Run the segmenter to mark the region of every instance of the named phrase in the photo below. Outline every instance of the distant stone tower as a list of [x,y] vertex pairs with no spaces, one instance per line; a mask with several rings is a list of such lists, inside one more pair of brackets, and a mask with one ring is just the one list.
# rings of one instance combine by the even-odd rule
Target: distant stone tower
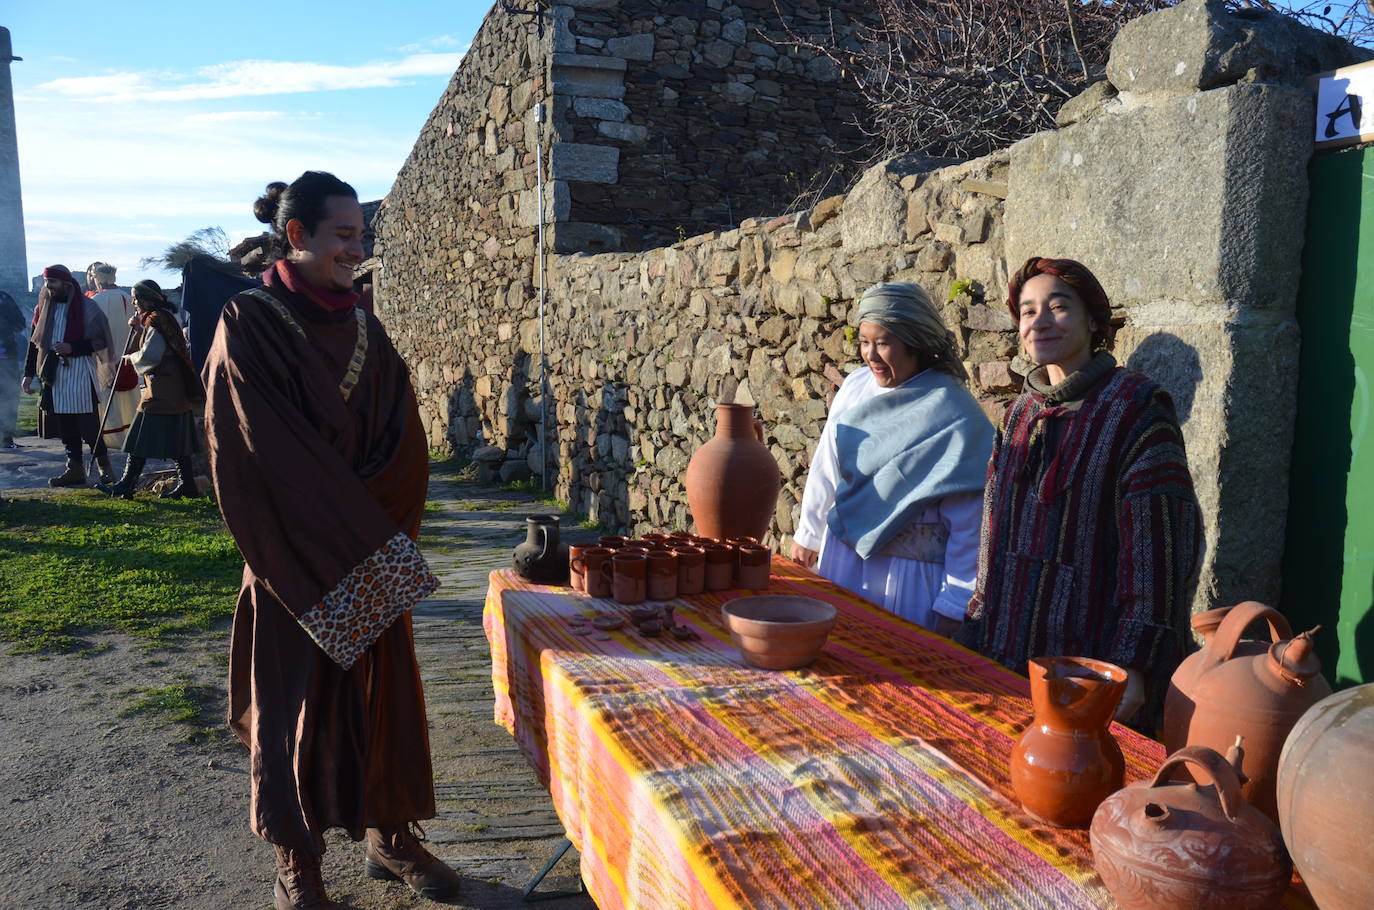
[[10,68],[11,61],[22,58],[13,57],[9,30],[0,26],[0,288],[19,298],[26,297],[29,288],[17,142],[17,134]]

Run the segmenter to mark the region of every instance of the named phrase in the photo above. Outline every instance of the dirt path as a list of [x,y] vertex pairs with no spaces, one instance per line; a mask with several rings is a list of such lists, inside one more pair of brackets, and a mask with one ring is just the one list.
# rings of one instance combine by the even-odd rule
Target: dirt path
[[[272,857],[270,848],[247,832],[247,754],[223,730],[226,631],[220,630],[154,652],[123,636],[99,637],[95,655],[0,656],[0,803],[6,815],[0,834],[0,909],[89,907],[109,910],[271,908]],[[488,910],[520,907],[520,890],[558,846],[563,834],[550,802],[506,732],[493,724],[489,662],[480,620],[487,572],[509,560],[510,548],[523,537],[523,515],[543,510],[527,496],[496,488],[468,486],[440,479],[433,482],[425,529],[429,555],[445,586],[415,612],[416,641],[429,709],[439,815],[426,825],[434,852],[455,866],[465,878],[460,906]],[[356,910],[436,906],[398,886],[374,882],[361,873],[361,848],[335,832],[326,857],[326,880],[339,906]],[[151,714],[121,715],[142,693],[182,681],[201,695],[209,733],[187,742],[188,726],[161,723]],[[558,865],[542,887],[572,887],[576,882],[575,850]],[[536,904],[550,910],[595,910],[586,896]]]

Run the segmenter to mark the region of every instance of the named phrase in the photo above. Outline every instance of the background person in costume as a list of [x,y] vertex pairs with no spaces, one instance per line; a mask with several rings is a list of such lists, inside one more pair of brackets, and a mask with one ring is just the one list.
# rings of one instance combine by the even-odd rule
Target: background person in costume
[[91,446],[105,483],[114,481],[105,442],[99,438],[97,408],[100,388],[108,387],[112,374],[109,327],[98,305],[81,294],[77,283],[66,266],[54,265],[43,270],[44,285],[40,295],[24,368],[23,391],[28,395],[40,390],[39,433],[44,438],[61,438],[67,453],[66,472],[49,480],[51,486],[77,486],[86,484],[86,472],[82,457],[82,441]]
[[1130,670],[1130,680],[1117,717],[1126,720],[1145,705],[1135,723],[1148,733],[1153,729],[1169,679],[1181,657],[1203,544],[1200,513],[1187,463],[1182,435],[1169,394],[1146,376],[1119,368],[1109,351],[1111,310],[1105,293],[1088,268],[1072,260],[1031,257],[1010,282],[1008,304],[1027,356],[1038,365],[1027,377],[1025,389],[1007,412],[995,442],[986,495],[978,582],[961,641],[1021,673],[1029,657],[1068,655],[1102,659]]
[[[87,295],[99,305],[106,318],[111,333],[110,350],[112,355],[117,356],[126,351],[134,308],[130,294],[116,285],[116,268],[108,263],[98,262],[92,264],[88,271],[91,277]],[[107,445],[114,448],[122,448],[139,401],[138,379],[135,370],[126,363],[121,363],[114,382],[112,395],[109,386],[102,387],[101,405],[108,408],[102,435]]]
[[185,339],[174,316],[175,306],[169,302],[158,284],[150,279],[134,285],[132,297],[138,313],[128,322],[139,327],[137,350],[124,358],[143,378],[145,385],[124,449],[128,456],[122,478],[113,485],[96,485],[100,491],[130,499],[148,458],[166,458],[175,460],[179,477],[178,485],[162,494],[163,499],[198,496],[191,457],[201,450],[194,413],[205,401],[204,385],[191,362]]
[[851,320],[857,326],[864,365],[847,376],[834,400],[808,475],[791,557],[829,579],[914,622],[933,628],[941,616],[956,624],[964,617],[975,578],[983,488],[994,428],[965,385],[968,377],[957,355],[954,339],[923,289],[911,283],[883,283],[864,293]]
[[225,306],[204,370],[208,397],[206,418],[212,479],[224,517],[248,564],[233,621],[229,675],[229,723],[251,752],[251,828],[277,849],[276,910],[330,909],[320,870],[324,830],[340,827],[356,840],[366,838],[365,871],[372,877],[403,880],[424,896],[446,900],[458,893],[458,873],[422,847],[411,824],[436,814],[423,690],[415,658],[409,610],[439,585],[415,544],[427,494],[428,450],[408,372],[379,321],[357,306],[352,273],[362,257],[362,212],[353,189],[330,174],[307,172],[289,186],[274,184],[258,204],[286,257],[264,272],[264,286],[239,293]]
[[17,411],[20,376],[25,355],[25,343],[20,335],[25,327],[24,316],[13,296],[0,290],[0,448],[15,448],[14,437],[17,430]]

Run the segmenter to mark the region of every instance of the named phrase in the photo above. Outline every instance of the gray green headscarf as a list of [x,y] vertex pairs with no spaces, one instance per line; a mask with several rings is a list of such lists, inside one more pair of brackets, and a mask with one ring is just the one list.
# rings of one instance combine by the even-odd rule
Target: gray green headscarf
[[853,313],[850,323],[857,328],[863,321],[881,325],[900,339],[919,357],[922,368],[934,368],[966,382],[969,377],[959,357],[955,336],[946,326],[925,290],[912,282],[884,282],[873,286],[863,293]]

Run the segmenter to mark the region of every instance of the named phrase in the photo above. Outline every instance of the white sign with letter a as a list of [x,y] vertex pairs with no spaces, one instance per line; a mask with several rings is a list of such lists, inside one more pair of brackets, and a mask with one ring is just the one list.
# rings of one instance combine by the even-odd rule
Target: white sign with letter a
[[1316,109],[1314,142],[1317,148],[1335,148],[1374,140],[1374,60],[1313,76],[1311,81],[1316,87]]

